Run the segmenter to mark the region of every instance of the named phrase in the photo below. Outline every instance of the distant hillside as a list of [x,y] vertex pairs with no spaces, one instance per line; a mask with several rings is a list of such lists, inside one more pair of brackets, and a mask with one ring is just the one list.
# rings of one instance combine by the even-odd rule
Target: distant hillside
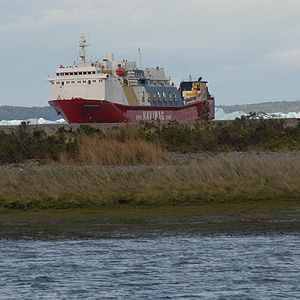
[[0,120],[25,120],[33,118],[45,118],[43,119],[54,121],[59,119],[62,118],[59,114],[58,116],[56,112],[51,106],[39,107],[32,107],[10,106],[0,106]]
[[293,112],[299,112],[300,110],[300,100],[295,100],[297,101],[290,101],[272,102],[268,102],[255,104],[235,105],[230,106],[222,105],[217,105],[217,107],[221,108],[227,113],[235,112],[236,111],[244,111],[245,113],[254,112],[260,112],[271,113],[280,112],[284,113]]

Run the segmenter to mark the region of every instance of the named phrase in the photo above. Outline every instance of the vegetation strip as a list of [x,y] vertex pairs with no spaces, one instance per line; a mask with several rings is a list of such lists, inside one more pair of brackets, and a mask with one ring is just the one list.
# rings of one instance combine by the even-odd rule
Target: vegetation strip
[[[189,124],[171,122],[166,124],[156,123],[142,123],[138,126],[130,126],[126,124],[101,130],[88,125],[81,125],[77,130],[60,128],[53,136],[24,123],[15,131],[8,133],[0,130],[0,181],[0,208],[3,213],[9,210],[59,209],[76,208],[92,208],[99,209],[121,207],[153,207],[193,205],[202,206],[213,203],[238,203],[268,200],[272,208],[272,201],[295,201],[296,208],[300,197],[300,184],[299,180],[300,167],[299,152],[288,152],[284,155],[267,155],[265,150],[300,150],[300,123],[292,127],[287,127],[283,120],[254,120],[244,117],[229,123],[197,122]],[[176,153],[181,153],[187,160],[176,160]],[[231,155],[242,151],[242,155]]]
[[298,155],[279,158],[267,157],[260,157],[254,154],[247,157],[236,157],[216,156],[204,158],[186,165],[168,165],[129,167],[106,167],[102,165],[49,165],[33,168],[1,168],[0,173],[1,180],[0,193],[0,208],[5,209],[38,209],[84,207],[96,207],[101,208],[128,205],[132,207],[141,206],[192,205],[202,205],[212,202],[219,203],[266,200],[300,200],[300,161]]
[[[126,164],[151,163],[162,157],[162,151],[185,153],[190,152],[206,152],[215,153],[235,151],[259,151],[300,150],[300,121],[294,126],[286,126],[285,121],[277,119],[250,119],[255,115],[251,114],[247,117],[242,117],[230,122],[203,122],[181,123],[174,121],[165,124],[157,123],[142,123],[138,126],[122,125],[101,130],[88,125],[82,125],[76,130],[60,127],[55,134],[47,134],[44,130],[40,130],[36,127],[23,123],[14,131],[8,133],[0,130],[0,163],[4,164],[9,163],[21,162],[28,159],[48,159],[63,162],[67,159],[87,162],[95,159],[101,164]],[[111,161],[107,158],[108,154],[117,158]],[[122,152],[127,152],[127,156],[120,156]]]

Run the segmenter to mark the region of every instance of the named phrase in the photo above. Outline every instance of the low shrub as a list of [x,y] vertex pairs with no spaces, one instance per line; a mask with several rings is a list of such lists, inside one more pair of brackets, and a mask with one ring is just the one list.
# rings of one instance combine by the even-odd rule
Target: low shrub
[[150,123],[143,122],[138,126],[132,126],[124,124],[101,130],[87,124],[81,126],[75,131],[71,128],[67,130],[63,127],[59,128],[55,134],[48,135],[45,131],[29,126],[24,121],[16,131],[8,133],[0,130],[0,164],[19,162],[29,159],[48,159],[64,162],[73,161],[90,161],[97,158],[99,163],[110,164],[138,164],[143,163],[150,164],[161,159],[166,160],[166,151],[182,153],[193,152],[211,152],[215,153],[232,151],[269,150],[273,151],[282,150],[300,150],[300,121],[295,127],[287,127],[284,120],[276,119],[251,119],[251,115],[247,117],[242,117],[229,122],[218,122],[206,121],[187,123],[180,123],[176,121],[165,123],[156,122]]

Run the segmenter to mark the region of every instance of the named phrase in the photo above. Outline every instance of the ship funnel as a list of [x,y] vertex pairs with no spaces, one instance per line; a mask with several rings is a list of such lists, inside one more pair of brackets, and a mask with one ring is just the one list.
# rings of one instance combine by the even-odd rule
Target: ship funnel
[[106,55],[106,59],[109,61],[114,61],[114,53],[107,53]]

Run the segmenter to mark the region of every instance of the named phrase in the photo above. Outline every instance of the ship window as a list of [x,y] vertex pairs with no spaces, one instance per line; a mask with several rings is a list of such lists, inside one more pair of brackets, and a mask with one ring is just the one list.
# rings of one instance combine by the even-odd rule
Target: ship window
[[82,72],[79,72],[79,75],[82,75]]
[[86,80],[83,80],[82,83],[86,83]]
[[163,101],[166,102],[166,92],[163,92]]
[[68,73],[71,75],[73,75],[73,72],[70,72],[72,73]]
[[161,102],[161,94],[162,93],[158,92],[158,101]]
[[92,74],[96,74],[95,70],[94,72],[93,70]]
[[83,75],[86,75],[87,73],[88,72],[83,72]]
[[74,82],[76,81],[71,81],[72,84],[76,83]]
[[91,80],[88,80],[88,84],[91,84]]
[[156,95],[154,91],[153,93],[153,100],[155,103],[156,99]]
[[96,82],[96,80],[93,80],[93,82]]
[[81,83],[81,81],[78,81],[78,83]]
[[70,81],[67,81],[66,84],[70,84]]
[[150,102],[150,94],[151,93],[147,92],[147,101]]
[[171,92],[168,92],[168,97],[170,103],[172,101],[172,97]]
[[102,82],[104,80],[99,80],[99,82]]
[[60,82],[56,82],[56,84],[60,84]]
[[78,72],[74,72],[74,75],[78,75]]
[[92,74],[89,70],[88,74]]
[[69,73],[65,73],[66,76],[70,74]]
[[51,81],[51,84],[54,84],[54,81]]
[[175,92],[174,93],[174,102],[178,101],[177,100],[177,96]]
[[60,73],[61,76],[64,76],[64,73]]
[[61,82],[61,85],[64,86],[64,82]]
[[59,73],[56,73],[56,76],[59,76]]

